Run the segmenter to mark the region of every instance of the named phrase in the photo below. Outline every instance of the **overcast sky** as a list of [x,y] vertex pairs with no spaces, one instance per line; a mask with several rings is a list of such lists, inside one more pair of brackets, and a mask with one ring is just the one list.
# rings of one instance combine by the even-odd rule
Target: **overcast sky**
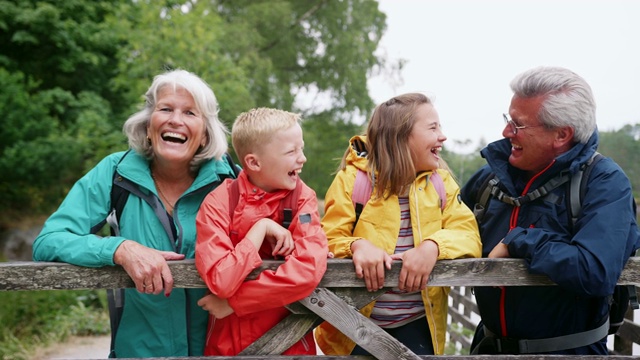
[[467,151],[472,149],[455,146],[454,140],[463,141],[469,139],[475,144],[482,138],[489,141],[500,139],[503,127],[502,113],[507,112],[512,94],[509,87],[510,80],[520,72],[539,65],[551,65],[567,67],[585,78],[591,86],[597,103],[597,122],[600,130],[616,130],[627,124],[640,123],[640,1],[634,0],[552,0],[491,0],[379,0],[381,11],[387,14],[387,29],[378,49],[392,59],[404,58],[408,61],[403,71],[404,84],[394,84],[381,76],[369,80],[370,93],[377,104],[395,95],[415,91],[435,96],[435,105],[445,132],[449,139],[444,145],[455,151]]

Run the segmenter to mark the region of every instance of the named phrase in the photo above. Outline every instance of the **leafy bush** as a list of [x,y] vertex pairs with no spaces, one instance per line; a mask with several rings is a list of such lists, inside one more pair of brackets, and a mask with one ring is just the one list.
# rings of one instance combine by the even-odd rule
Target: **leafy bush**
[[28,359],[34,348],[65,340],[72,335],[100,335],[109,333],[109,323],[105,292],[99,290],[57,291],[24,291],[0,292],[0,323],[2,327],[0,334],[0,359]]

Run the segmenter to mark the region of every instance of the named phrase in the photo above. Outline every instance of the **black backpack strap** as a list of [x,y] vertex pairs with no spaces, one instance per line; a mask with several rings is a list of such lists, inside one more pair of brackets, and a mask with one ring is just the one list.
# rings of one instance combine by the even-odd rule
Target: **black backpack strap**
[[233,160],[233,159],[229,153],[225,153],[224,156],[225,161],[227,162],[233,171],[233,174],[236,179],[241,171],[241,170],[240,166],[236,164]]
[[581,166],[579,171],[574,174],[571,179],[571,183],[569,187],[567,196],[569,200],[569,204],[567,207],[572,228],[574,226],[581,212],[581,208],[585,193],[588,181],[583,181],[588,179],[592,170],[595,166],[597,162],[605,157],[598,152],[595,152],[587,162]]
[[[279,212],[283,214],[282,226],[286,229],[288,229],[292,222],[294,217],[297,212],[298,202],[302,188],[302,181],[298,179],[295,189],[291,191],[284,197],[280,201],[279,208]],[[233,219],[233,215],[238,203],[240,194],[239,193],[239,185],[237,180],[233,180],[230,185],[229,190],[229,215],[231,220]]]
[[609,325],[609,319],[607,318],[604,323],[592,330],[550,338],[536,339],[523,339],[503,338],[499,337],[492,332],[484,325],[484,335],[492,340],[494,347],[497,353],[520,354],[535,354],[559,351],[585,346],[592,344],[607,336]]
[[554,177],[541,186],[525,195],[517,197],[513,197],[506,194],[497,186],[492,187],[491,192],[491,196],[502,202],[518,207],[545,196],[553,190],[566,183],[570,180],[570,176],[568,172],[561,172],[560,174]]
[[473,209],[473,213],[479,225],[483,219],[487,208],[492,192],[494,188],[498,188],[499,180],[494,173],[492,173],[486,177],[481,186],[477,192],[476,202]]
[[128,149],[120,159],[117,164],[113,174],[110,195],[110,210],[106,218],[99,223],[93,226],[90,230],[90,234],[95,234],[102,229],[102,228],[107,222],[110,226],[110,232],[112,236],[119,236],[119,221],[123,210],[129,195],[129,191],[124,188],[119,186],[115,186],[116,183],[122,181],[122,176],[117,172],[117,167],[132,150]]
[[292,222],[294,217],[297,212],[298,205],[298,201],[302,188],[302,181],[298,178],[296,186],[294,190],[289,192],[280,202],[280,208],[283,215],[283,220],[281,225],[286,229],[288,229]]

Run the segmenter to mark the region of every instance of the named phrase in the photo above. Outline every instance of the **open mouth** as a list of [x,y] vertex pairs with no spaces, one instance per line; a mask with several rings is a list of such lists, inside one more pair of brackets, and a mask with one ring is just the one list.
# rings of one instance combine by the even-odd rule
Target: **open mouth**
[[431,149],[431,153],[435,156],[439,158],[439,154],[442,149],[442,148],[440,145],[439,147],[435,147]]
[[161,136],[164,141],[183,144],[187,141],[187,137],[184,135],[179,133],[173,132],[165,132],[161,134]]
[[300,172],[301,174],[302,169],[299,169],[291,171],[287,174],[291,177],[296,177]]

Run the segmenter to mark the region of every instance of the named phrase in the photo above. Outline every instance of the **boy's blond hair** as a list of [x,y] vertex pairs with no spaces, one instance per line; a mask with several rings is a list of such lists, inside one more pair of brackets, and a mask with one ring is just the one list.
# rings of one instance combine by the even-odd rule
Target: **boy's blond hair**
[[233,125],[231,134],[233,147],[238,158],[242,161],[247,154],[254,153],[263,145],[269,142],[275,133],[282,130],[285,130],[296,124],[299,124],[301,120],[301,115],[283,110],[268,108],[256,108],[240,114],[235,120]]

